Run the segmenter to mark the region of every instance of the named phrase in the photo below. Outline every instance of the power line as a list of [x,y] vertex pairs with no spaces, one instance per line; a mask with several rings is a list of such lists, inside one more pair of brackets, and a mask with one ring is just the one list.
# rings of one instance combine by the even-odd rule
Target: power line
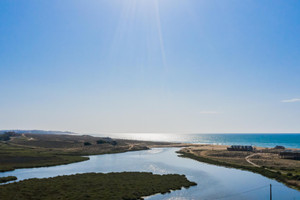
[[266,186],[262,186],[260,187],[254,188],[250,190],[245,191],[237,193],[224,196],[212,199],[210,197],[210,200],[216,200],[223,199],[231,197],[240,195],[246,193],[262,189],[270,186],[268,185],[264,185]]

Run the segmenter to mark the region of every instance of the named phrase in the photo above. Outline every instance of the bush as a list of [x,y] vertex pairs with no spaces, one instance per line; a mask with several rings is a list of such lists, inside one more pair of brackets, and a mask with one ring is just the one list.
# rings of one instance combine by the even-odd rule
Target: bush
[[293,176],[293,179],[298,180],[300,180],[300,175],[297,175]]
[[92,144],[89,142],[84,142],[84,146],[88,146]]
[[101,139],[99,140],[97,140],[97,144],[102,144],[106,143],[106,141]]
[[7,141],[11,139],[9,138],[17,135],[15,132],[6,132],[2,134],[0,134],[0,142],[2,140],[3,141]]
[[117,143],[116,141],[111,139],[112,138],[107,138],[103,139],[97,140],[97,144],[107,144],[105,143],[109,144],[114,145],[114,146],[118,144]]

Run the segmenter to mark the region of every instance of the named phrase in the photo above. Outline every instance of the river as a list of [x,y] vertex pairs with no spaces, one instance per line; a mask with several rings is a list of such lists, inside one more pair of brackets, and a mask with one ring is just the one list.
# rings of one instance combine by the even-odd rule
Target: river
[[276,181],[251,172],[211,165],[186,158],[178,157],[176,152],[179,148],[156,148],[149,150],[112,154],[89,156],[90,160],[71,164],[48,167],[21,169],[0,173],[0,177],[7,176],[15,176],[20,180],[31,178],[41,178],[52,177],[60,175],[67,175],[79,173],[96,172],[110,172],[139,171],[152,172],[158,174],[168,174],[170,173],[185,174],[189,180],[196,182],[199,185],[189,188],[176,191],[163,195],[160,194],[145,198],[151,200],[165,199],[176,200],[191,200],[195,199],[210,200],[218,199],[243,200],[252,200],[269,199],[269,185],[272,184],[273,200],[300,200],[300,192],[296,190],[287,187],[283,184]]

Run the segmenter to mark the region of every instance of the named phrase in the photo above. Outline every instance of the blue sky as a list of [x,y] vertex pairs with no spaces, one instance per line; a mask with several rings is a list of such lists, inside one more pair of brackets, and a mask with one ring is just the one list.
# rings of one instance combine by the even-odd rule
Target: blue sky
[[0,8],[0,129],[31,129],[64,130],[87,133],[132,132],[197,133],[233,133],[300,132],[300,2],[296,0],[285,1],[251,0],[204,1],[200,0],[69,0],[62,1],[13,0],[1,0]]

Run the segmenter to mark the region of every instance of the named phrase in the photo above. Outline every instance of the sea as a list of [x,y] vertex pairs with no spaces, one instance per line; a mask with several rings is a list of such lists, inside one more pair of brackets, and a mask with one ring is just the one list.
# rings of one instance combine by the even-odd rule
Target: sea
[[204,144],[227,145],[250,145],[260,147],[274,147],[278,145],[283,146],[287,148],[300,148],[300,134],[291,134],[287,133],[281,134],[271,134],[273,133],[265,134],[230,134],[175,134],[167,133],[169,134],[161,133],[121,133],[115,134],[90,134],[96,136],[102,136],[123,139],[136,140],[151,141],[174,142],[183,143]]

